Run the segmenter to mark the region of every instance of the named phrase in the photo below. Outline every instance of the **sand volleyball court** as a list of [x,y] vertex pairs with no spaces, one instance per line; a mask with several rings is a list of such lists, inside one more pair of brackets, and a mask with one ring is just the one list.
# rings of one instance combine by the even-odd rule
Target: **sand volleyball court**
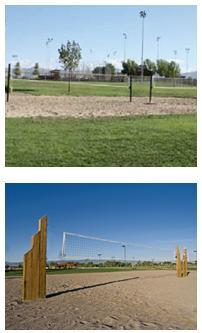
[[128,97],[78,96],[80,97],[70,96],[36,96],[18,93],[13,93],[10,97],[9,103],[6,103],[6,117],[50,117],[65,118],[70,117],[79,118],[123,116],[146,115],[186,114],[196,112],[197,103],[196,99],[188,98],[167,98],[153,97],[152,104],[148,104],[148,97],[134,97],[132,103],[130,103]]
[[15,330],[20,329],[32,330],[45,329],[56,329],[60,330],[71,329],[148,329],[196,329],[196,305],[197,294],[196,287],[196,272],[192,272],[185,278],[176,278],[176,271],[134,271],[130,272],[94,273],[51,275],[47,275],[47,298],[43,300],[21,302],[22,290],[22,278],[6,278],[6,329]]

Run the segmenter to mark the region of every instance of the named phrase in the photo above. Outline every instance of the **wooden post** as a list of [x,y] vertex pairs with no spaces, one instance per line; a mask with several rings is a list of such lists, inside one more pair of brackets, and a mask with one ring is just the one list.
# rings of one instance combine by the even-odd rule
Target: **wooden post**
[[176,273],[177,277],[181,277],[182,275],[182,268],[180,254],[179,246],[176,246]]
[[151,103],[152,99],[152,95],[153,81],[153,73],[151,73],[150,76],[150,82],[149,97],[149,103]]
[[132,102],[132,77],[130,74],[129,83],[129,90],[130,102]]
[[46,298],[46,250],[47,228],[47,218],[46,216],[39,219],[39,225],[37,234],[32,236],[32,245],[31,250],[24,254],[23,277],[23,300],[33,300],[39,298]]
[[188,274],[188,270],[187,255],[187,250],[185,247],[183,255],[183,275],[185,278]]
[[8,67],[8,71],[7,82],[6,93],[7,97],[6,101],[9,102],[10,87],[10,83],[11,69],[11,64],[9,64]]

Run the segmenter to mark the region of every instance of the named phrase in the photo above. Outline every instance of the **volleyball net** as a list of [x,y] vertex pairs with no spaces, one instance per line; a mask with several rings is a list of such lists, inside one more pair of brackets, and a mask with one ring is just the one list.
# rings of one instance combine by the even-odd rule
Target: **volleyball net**
[[78,234],[76,233],[64,232],[63,236],[61,253],[61,257],[67,260],[91,260],[99,262],[102,262],[107,260],[128,262],[141,261],[146,261],[159,262],[164,261],[175,262],[175,252],[173,248],[163,248],[130,242],[124,241],[111,240],[102,238]]

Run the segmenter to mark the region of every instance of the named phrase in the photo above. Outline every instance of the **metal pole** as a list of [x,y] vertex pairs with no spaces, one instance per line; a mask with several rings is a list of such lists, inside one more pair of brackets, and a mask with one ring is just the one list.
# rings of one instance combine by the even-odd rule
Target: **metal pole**
[[124,55],[123,60],[125,63],[126,59],[126,44],[127,34],[125,33],[123,33],[124,41]]
[[144,44],[144,17],[142,20],[142,47],[141,62],[141,81],[143,82],[144,71],[143,64],[143,58]]
[[143,83],[144,69],[144,61],[143,63],[144,55],[143,57],[144,49],[144,19],[146,16],[146,12],[144,11],[140,11],[140,16],[142,19],[142,44],[141,59],[141,80]]
[[189,67],[188,62],[188,58],[190,50],[190,48],[185,48],[186,56],[186,71],[188,74],[188,69]]
[[100,265],[100,260],[101,254],[98,254],[98,265]]
[[7,102],[9,102],[10,87],[10,82],[11,68],[11,64],[8,65],[8,70],[7,85],[7,92],[6,90],[7,94]]
[[[53,38],[48,38],[46,42],[46,46],[47,56],[48,60],[47,58],[46,61],[49,62],[49,55],[48,52],[49,54],[48,49],[49,44],[53,41]],[[47,64],[47,68],[45,69],[49,70],[48,69],[49,64],[47,62],[46,66]],[[47,76],[46,72],[45,71],[45,81]]]
[[122,246],[124,250],[124,261],[126,261],[126,245],[122,245]]
[[159,42],[161,37],[159,35],[156,39],[157,43],[157,62],[159,59]]

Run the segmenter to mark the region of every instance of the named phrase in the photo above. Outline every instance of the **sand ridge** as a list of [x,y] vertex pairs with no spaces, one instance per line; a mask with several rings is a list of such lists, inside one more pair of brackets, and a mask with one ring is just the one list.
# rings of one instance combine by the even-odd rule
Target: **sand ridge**
[[22,278],[6,278],[6,329],[86,329],[189,329],[196,329],[196,272],[191,272],[187,278],[176,278],[175,271],[134,271],[130,272],[94,273],[51,275],[47,275],[47,298],[43,300],[21,302],[22,286]]
[[81,118],[108,117],[143,115],[156,115],[177,114],[194,113],[196,112],[197,104],[196,99],[192,98],[170,98],[153,97],[152,104],[148,104],[148,97],[134,97],[132,102],[130,103],[128,97],[83,96],[76,97],[74,96],[36,96],[19,93],[11,93],[9,103],[6,103],[6,117],[47,117],[68,118],[66,117]]

